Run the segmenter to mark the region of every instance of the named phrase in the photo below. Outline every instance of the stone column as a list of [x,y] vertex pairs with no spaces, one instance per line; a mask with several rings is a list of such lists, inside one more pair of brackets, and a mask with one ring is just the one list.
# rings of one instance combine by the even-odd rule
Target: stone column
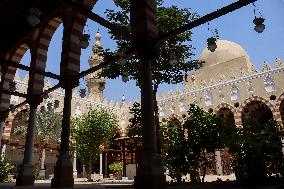
[[107,151],[105,154],[105,158],[104,161],[105,159],[104,164],[105,168],[104,173],[105,176],[103,177],[107,178],[108,176],[108,161],[107,163],[108,159],[107,157],[108,155]]
[[27,130],[25,147],[23,163],[20,166],[16,180],[16,186],[22,186],[33,185],[34,183],[34,171],[33,152],[34,140],[36,123],[36,119],[37,105],[35,104],[30,104],[30,110],[29,115],[28,126]]
[[76,163],[77,157],[76,159],[77,155],[76,157],[76,151],[74,150],[73,164],[73,177],[76,178],[77,178],[77,174]]
[[41,161],[41,163],[40,167],[41,167],[39,175],[40,175],[40,176],[45,178],[46,176],[45,165],[44,167],[45,163],[45,154],[46,150],[44,149],[43,149]]
[[88,177],[87,176],[86,172],[86,168],[85,165],[83,165],[82,176],[84,178]]
[[130,0],[131,9],[130,18],[132,37],[132,43],[137,50],[141,66],[140,72],[141,78],[141,106],[142,128],[142,150],[140,151],[138,165],[137,173],[134,179],[134,189],[164,189],[166,181],[162,168],[160,154],[158,153],[157,140],[157,135],[154,114],[153,89],[152,82],[152,74],[151,65],[157,53],[153,39],[158,36],[158,31],[156,23],[156,17],[157,5],[155,0]]
[[215,152],[215,156],[216,170],[217,175],[220,176],[223,174],[222,166],[221,151],[220,150],[216,150]]
[[6,148],[7,145],[5,144],[3,144],[1,152],[1,156],[4,157],[5,156]]
[[46,169],[44,168],[45,162],[45,149],[43,149],[41,161],[41,170],[42,170]]
[[71,109],[72,91],[72,87],[66,87],[65,90],[64,105],[63,114],[62,127],[61,136],[60,151],[58,157],[58,159],[54,168],[54,177],[51,181],[51,187],[55,188],[64,187],[73,187],[74,183],[73,172],[73,164],[71,160],[71,157],[69,149],[70,137],[70,125]]
[[100,154],[100,170],[99,174],[102,175],[103,163],[103,155],[101,151]]
[[[2,142],[3,132],[5,125],[5,120],[6,119],[2,118],[0,120],[0,150],[2,147]],[[0,113],[4,113],[2,112],[0,112]]]

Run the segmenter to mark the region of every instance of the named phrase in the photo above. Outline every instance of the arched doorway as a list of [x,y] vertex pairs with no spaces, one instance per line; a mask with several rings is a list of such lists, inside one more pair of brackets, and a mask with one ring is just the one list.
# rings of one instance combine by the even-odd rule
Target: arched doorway
[[242,122],[244,125],[244,122],[253,120],[260,124],[263,124],[267,122],[268,121],[273,119],[273,114],[271,110],[267,105],[260,101],[253,101],[245,105],[242,111]]
[[234,114],[231,109],[227,108],[228,107],[224,107],[220,109],[216,114],[217,117],[225,118],[223,119],[227,122],[225,123],[228,124],[233,127],[235,127],[235,123]]
[[19,166],[22,162],[24,156],[24,152],[25,138],[26,133],[24,133],[23,128],[28,126],[27,125],[28,117],[28,113],[27,109],[25,109],[17,113],[12,122],[12,126],[11,130],[10,139],[7,146],[6,151],[6,155],[11,161],[15,166],[15,167]]
[[[234,173],[234,168],[233,163],[234,165],[235,157],[229,152],[229,148],[225,148],[218,151],[220,151],[219,153],[217,150],[215,155],[216,167],[219,166],[221,166],[222,167],[220,171],[217,170],[217,173],[221,171],[223,175],[229,175],[233,173]],[[236,129],[234,115],[233,111],[229,108],[227,107],[223,107],[216,112],[216,116],[220,118],[222,118],[223,129],[226,133],[226,135],[230,135],[233,133],[231,132],[236,132]],[[218,165],[218,161],[220,161],[221,159],[221,165]]]
[[238,155],[238,159],[245,163],[242,164],[242,171],[240,176],[245,178],[250,182],[259,182],[263,180],[268,176],[280,173],[281,169],[281,163],[283,159],[282,146],[278,130],[277,122],[273,119],[273,114],[271,109],[266,103],[259,101],[251,101],[243,107],[241,115],[242,115],[242,119],[243,129],[242,133],[239,135],[241,139],[241,145],[240,150],[242,153]]
[[282,125],[284,125],[284,99],[283,99],[280,104],[280,108],[279,109],[281,117]]

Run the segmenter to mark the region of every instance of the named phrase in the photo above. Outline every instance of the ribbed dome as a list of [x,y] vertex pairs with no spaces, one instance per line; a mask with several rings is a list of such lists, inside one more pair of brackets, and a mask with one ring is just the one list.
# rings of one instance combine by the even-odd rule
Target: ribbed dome
[[204,66],[210,66],[225,62],[229,61],[233,59],[245,56],[248,57],[248,55],[246,51],[239,45],[233,42],[225,40],[217,40],[217,49],[213,52],[209,51],[206,47],[203,51],[200,56],[200,60],[206,61],[205,62]]

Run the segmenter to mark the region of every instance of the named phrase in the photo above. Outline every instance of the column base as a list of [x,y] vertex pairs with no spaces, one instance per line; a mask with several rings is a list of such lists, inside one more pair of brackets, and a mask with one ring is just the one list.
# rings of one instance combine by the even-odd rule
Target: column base
[[77,178],[77,171],[73,171],[73,178]]
[[163,172],[161,164],[160,156],[157,152],[151,151],[141,151],[140,154],[138,167],[137,172],[137,176],[134,177],[134,189],[165,189],[166,185],[166,177]]
[[74,184],[73,171],[73,163],[72,163],[70,155],[59,155],[58,158],[56,165],[54,168],[54,177],[51,181],[51,187],[54,188],[69,188],[67,187],[73,188]]
[[140,176],[134,176],[134,189],[165,189],[166,187],[166,176],[164,175],[155,176],[149,175],[142,175]]
[[39,176],[45,178],[46,178],[46,172],[43,168],[41,171],[40,169]]
[[20,166],[16,180],[16,186],[27,186],[34,185],[35,178],[34,173],[34,166],[31,164],[24,164],[20,165]]

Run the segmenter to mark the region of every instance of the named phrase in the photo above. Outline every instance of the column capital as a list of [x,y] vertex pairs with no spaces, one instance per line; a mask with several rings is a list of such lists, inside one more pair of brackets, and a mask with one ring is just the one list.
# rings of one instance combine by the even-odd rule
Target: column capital
[[43,98],[36,94],[28,94],[27,101],[30,106],[30,108],[35,108],[42,102]]
[[75,80],[77,79],[74,79],[74,76],[66,74],[66,75],[63,76],[65,77],[61,77],[60,82],[61,84],[62,82],[62,88],[65,89],[70,89],[70,88],[72,89],[78,86],[79,84],[79,79]]

